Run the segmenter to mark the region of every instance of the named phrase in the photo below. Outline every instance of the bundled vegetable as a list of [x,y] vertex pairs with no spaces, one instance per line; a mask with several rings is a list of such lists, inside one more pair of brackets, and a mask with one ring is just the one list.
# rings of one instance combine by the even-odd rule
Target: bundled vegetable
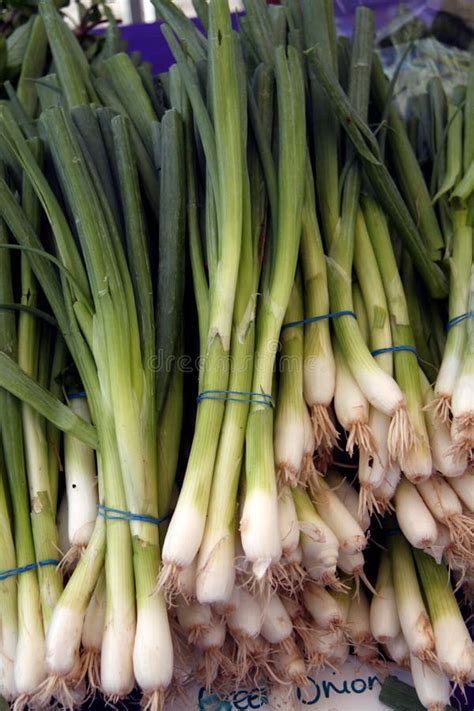
[[388,659],[410,670],[421,705],[434,711],[448,705],[452,687],[474,680],[474,649],[456,592],[474,578],[473,276],[474,74],[447,96],[440,79],[429,83],[419,123],[400,115],[373,44],[373,16],[367,8],[358,8],[352,40],[338,40],[332,3],[326,0],[270,6],[263,0],[246,1],[235,31],[227,0],[194,3],[203,31],[170,0],[154,0],[175,64],[157,78],[137,54],[127,54],[112,16],[103,39],[81,45],[51,0],[40,0],[35,18],[9,35],[0,118],[0,695],[17,708],[80,707],[92,693],[115,705],[138,689],[144,707],[157,710],[173,704],[175,691],[194,681],[223,696],[244,684],[264,689],[274,704],[292,705],[313,669],[342,667],[351,653],[366,664],[382,668]]

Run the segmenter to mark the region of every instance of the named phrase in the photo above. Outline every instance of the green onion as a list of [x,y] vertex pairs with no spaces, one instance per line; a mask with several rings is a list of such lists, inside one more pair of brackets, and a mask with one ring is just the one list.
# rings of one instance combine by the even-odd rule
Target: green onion
[[423,601],[422,592],[417,577],[415,565],[410,546],[401,534],[390,535],[388,540],[397,608],[402,631],[411,653],[424,661],[434,661],[434,639],[433,630]]
[[[422,408],[422,395],[416,354],[401,349],[394,354],[396,379],[406,398],[407,410],[412,427],[411,432],[407,432],[408,441],[402,442],[402,449],[398,455],[398,460],[406,476],[413,481],[420,481],[432,475],[432,463],[428,435]],[[414,338],[409,319],[405,295],[395,259],[385,218],[381,210],[373,200],[366,198],[363,202],[364,213],[368,230],[386,293],[391,323],[392,337],[394,346],[405,346],[414,347]]]
[[438,565],[432,558],[421,551],[414,550],[416,564],[427,603],[431,620],[433,627],[437,658],[439,663],[448,676],[456,682],[461,684],[471,679],[474,649],[468,630],[464,621],[449,581],[449,575],[444,565]]
[[[215,207],[217,227],[215,261],[208,255],[210,274],[207,328],[204,356],[204,368],[200,378],[201,390],[224,391],[228,385],[232,324],[242,238],[243,202],[244,187],[242,161],[243,154],[242,133],[239,123],[240,113],[236,57],[227,2],[216,0],[209,6],[209,52],[208,65],[213,124],[206,109],[195,77],[171,33],[165,31],[166,37],[178,60],[178,65],[200,130],[207,161],[209,199]],[[193,443],[180,496],[163,547],[164,566],[160,580],[172,586],[176,571],[189,565],[197,553],[203,535],[219,438],[224,412],[224,401],[205,399],[199,402]]]
[[[279,148],[278,179],[278,220],[273,246],[273,259],[257,316],[257,328],[254,377],[252,387],[253,392],[271,393],[275,351],[294,279],[300,239],[302,206],[304,190],[305,143],[304,138],[304,87],[301,67],[296,49],[288,47],[287,54],[281,46],[275,52],[275,68],[278,104]],[[255,576],[262,579],[271,565],[279,560],[281,553],[279,530],[273,448],[273,414],[271,408],[252,403],[246,433],[246,489],[241,521],[242,544],[247,558],[252,563]]]

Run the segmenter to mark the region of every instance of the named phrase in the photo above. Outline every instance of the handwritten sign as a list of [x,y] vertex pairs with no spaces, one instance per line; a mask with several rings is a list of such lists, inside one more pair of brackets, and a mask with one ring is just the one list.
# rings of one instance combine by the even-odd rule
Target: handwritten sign
[[[313,672],[308,675],[306,687],[297,689],[293,708],[302,711],[307,708],[317,711],[352,711],[356,708],[362,708],[366,711],[383,711],[388,708],[377,699],[385,676],[351,658],[338,673],[329,669],[319,672]],[[190,690],[186,699],[169,705],[166,711],[250,711],[257,709],[272,711],[268,698],[267,688],[257,688],[239,689],[223,698],[214,693],[209,693],[203,688],[196,687]]]

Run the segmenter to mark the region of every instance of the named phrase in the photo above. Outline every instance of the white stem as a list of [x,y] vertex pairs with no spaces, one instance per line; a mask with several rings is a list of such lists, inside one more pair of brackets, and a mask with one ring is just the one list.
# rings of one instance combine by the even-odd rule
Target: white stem
[[177,574],[177,582],[176,589],[185,599],[189,599],[195,596],[197,583],[196,576],[196,560],[193,560],[191,564],[185,568],[180,569]]
[[304,659],[301,654],[298,647],[293,638],[288,638],[284,647],[281,647],[276,650],[276,664],[280,675],[284,678],[291,682],[298,682],[306,676],[306,667]]
[[[65,432],[64,437],[64,461],[66,485],[66,491],[68,502],[68,537],[72,545],[87,545],[92,533],[97,513],[97,507],[98,499],[95,454],[94,450]],[[70,400],[70,409],[85,421],[90,422],[90,414],[86,399],[82,397],[76,397]]]
[[43,633],[35,630],[28,630],[22,625],[20,625],[14,665],[14,682],[16,690],[18,694],[26,694],[33,693],[46,676],[45,661],[45,646]]
[[263,614],[262,608],[256,596],[252,595],[242,588],[235,588],[233,598],[236,594],[237,604],[235,611],[227,616],[227,625],[230,632],[238,638],[241,637],[254,639],[260,634],[262,626]]
[[283,486],[279,492],[278,503],[278,510],[280,534],[281,538],[282,552],[282,556],[289,556],[298,547],[300,535],[297,515],[293,497],[289,486]]
[[363,572],[365,560],[362,552],[357,552],[353,554],[348,554],[340,550],[337,561],[337,566],[345,573],[351,575],[357,575]]
[[58,535],[58,544],[60,552],[64,555],[68,550],[71,544],[69,538],[68,525],[68,504],[66,492],[64,492],[60,503],[57,517]]
[[438,533],[435,519],[434,519],[415,486],[406,479],[402,477],[395,494],[395,506],[399,527],[409,542],[416,548],[423,548],[428,547],[434,544],[437,538]]
[[427,612],[421,598],[417,599],[411,596],[397,598],[397,607],[402,631],[410,652],[418,656],[423,657],[433,650],[433,632]]
[[304,605],[318,626],[325,630],[329,630],[338,626],[343,625],[345,621],[343,613],[340,606],[335,598],[324,588],[312,583],[307,583],[304,590],[303,595]]
[[303,560],[302,548],[299,544],[291,553],[286,556],[282,557],[281,562],[284,565],[293,563],[296,564],[301,564]]
[[149,597],[138,606],[136,632],[133,653],[133,668],[136,680],[140,687],[145,693],[165,689],[170,685],[173,673],[173,648],[166,606],[163,594],[160,593]]
[[235,580],[235,537],[232,531],[224,528],[211,530],[207,525],[198,556],[196,576],[196,595],[198,600],[203,603],[215,604],[227,602],[231,596]]
[[271,564],[278,562],[281,556],[281,543],[278,516],[278,503],[276,492],[252,487],[245,497],[240,527],[242,545],[247,559],[252,562],[253,572],[257,579],[263,578]]
[[384,645],[389,657],[400,667],[406,667],[409,662],[410,656],[410,651],[402,632],[398,636],[392,639],[387,640]]
[[301,396],[298,400],[298,404],[292,402],[284,401],[279,396],[275,415],[274,428],[274,454],[276,471],[285,471],[292,481],[296,481],[300,472],[303,460],[304,448],[304,403]]
[[200,650],[205,651],[215,649],[219,649],[224,645],[226,634],[226,626],[223,621],[213,618],[209,627],[205,628],[202,633],[196,641],[196,645]]
[[397,637],[401,631],[396,602],[392,576],[392,569],[389,555],[384,552],[380,560],[376,588],[377,595],[373,595],[370,606],[370,628],[374,639],[381,643],[384,643]]
[[181,495],[178,500],[165,537],[162,550],[162,557],[163,563],[183,568],[190,566],[198,552],[203,537],[206,518],[206,512]]
[[357,595],[353,596],[350,602],[347,621],[350,629],[350,639],[355,644],[369,643],[372,639],[370,623],[370,608],[368,599],[362,587],[361,587]]
[[469,632],[463,620],[456,616],[447,614],[437,616],[433,623],[437,658],[442,668],[450,678],[465,683],[472,681],[474,673],[474,648]]
[[438,522],[437,526],[438,530],[438,536],[434,544],[424,549],[425,553],[430,554],[439,565],[442,561],[444,552],[451,546],[451,535],[449,529],[445,526]]
[[[357,520],[364,532],[369,528],[370,522],[370,516],[366,509],[359,516],[359,497],[357,492],[354,487],[350,484],[347,478],[331,468],[325,475],[325,479],[328,484],[333,490],[336,495],[344,505],[355,520]],[[360,477],[360,468],[359,470],[359,479]]]
[[82,632],[82,645],[85,650],[93,650],[99,653],[101,649],[105,622],[106,606],[105,572],[102,572],[96,585],[96,587],[88,605],[84,620]]
[[387,506],[392,500],[399,483],[401,477],[401,473],[399,465],[393,462],[386,470],[382,481],[380,485],[374,489],[374,495],[377,501],[383,506]]
[[463,510],[461,502],[455,492],[443,478],[437,475],[433,475],[430,479],[425,482],[421,483],[417,487],[425,503],[434,517],[441,523],[447,524],[452,517],[462,515]]
[[[422,387],[423,397],[423,401],[425,408],[425,419],[432,451],[433,468],[447,477],[456,477],[461,475],[467,466],[467,452],[458,452],[453,450],[453,441],[450,430],[449,424],[438,416],[433,405],[436,397],[426,377],[420,367],[420,382]],[[443,368],[442,364],[440,374]]]
[[389,463],[388,442],[388,438],[391,420],[388,416],[371,406],[369,416],[369,426],[375,441],[376,449],[374,453],[370,453],[365,450],[360,450],[358,476],[361,487],[371,490],[375,489],[382,484]]
[[364,549],[367,543],[365,534],[361,527],[355,518],[351,515],[346,507],[332,491],[322,481],[319,489],[313,491],[313,499],[318,513],[325,522],[332,530],[338,539],[341,550],[347,553],[354,553]]
[[135,606],[126,613],[123,604],[120,608],[120,617],[111,610],[106,609],[106,617],[102,644],[100,665],[101,671],[101,689],[105,695],[119,698],[129,695],[135,684],[135,679],[133,671],[133,650],[136,628],[136,617]]
[[188,634],[194,634],[199,630],[203,629],[211,625],[212,619],[212,611],[210,605],[193,602],[187,603],[183,601],[179,601],[177,604],[177,615],[179,623],[183,630]]
[[470,466],[463,475],[449,480],[449,484],[454,490],[463,503],[470,512],[474,514],[474,467]]
[[336,381],[334,403],[335,412],[338,420],[347,433],[357,422],[367,426],[369,422],[369,403],[358,385],[349,368],[340,350],[337,347],[335,350],[337,367],[336,372]]
[[2,613],[0,610],[0,627],[1,631],[0,640],[0,694],[6,701],[12,701],[17,694],[16,689],[14,675],[14,663],[18,639],[18,633],[16,619],[12,622],[2,617]]
[[418,698],[423,706],[430,711],[442,711],[449,704],[451,693],[451,686],[448,677],[438,668],[423,662],[414,655],[410,655],[410,668],[415,688]]
[[274,592],[264,607],[261,631],[262,637],[272,644],[278,644],[289,637],[292,634],[293,626],[290,618],[278,595]]

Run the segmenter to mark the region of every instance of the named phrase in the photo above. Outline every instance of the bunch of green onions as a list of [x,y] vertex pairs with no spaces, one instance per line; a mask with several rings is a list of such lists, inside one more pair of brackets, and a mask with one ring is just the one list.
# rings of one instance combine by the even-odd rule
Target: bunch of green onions
[[[474,576],[473,357],[474,74],[449,97],[438,80],[429,83],[424,114],[400,117],[373,43],[373,15],[359,7],[351,43],[338,40],[331,0],[267,6],[264,0],[247,0],[235,32],[226,0],[195,1],[203,32],[169,0],[154,0],[175,65],[156,78],[141,57],[126,55],[113,17],[103,42],[85,54],[50,0],[39,0],[40,15],[28,42],[29,82],[21,81],[0,108],[0,694],[19,708],[48,706],[52,700],[72,710],[97,691],[114,704],[138,688],[145,708],[160,710],[180,687],[197,681],[224,694],[244,683],[270,685],[269,695],[285,692],[288,705],[312,668],[343,666],[351,651],[362,662],[377,665],[388,659],[410,668],[421,703],[434,710],[448,703],[451,685],[469,683],[474,675],[472,644],[453,590]],[[371,536],[384,543],[375,574],[365,560]],[[180,354],[196,353],[200,365],[185,379]],[[425,135],[431,135],[428,154],[420,155]]]

